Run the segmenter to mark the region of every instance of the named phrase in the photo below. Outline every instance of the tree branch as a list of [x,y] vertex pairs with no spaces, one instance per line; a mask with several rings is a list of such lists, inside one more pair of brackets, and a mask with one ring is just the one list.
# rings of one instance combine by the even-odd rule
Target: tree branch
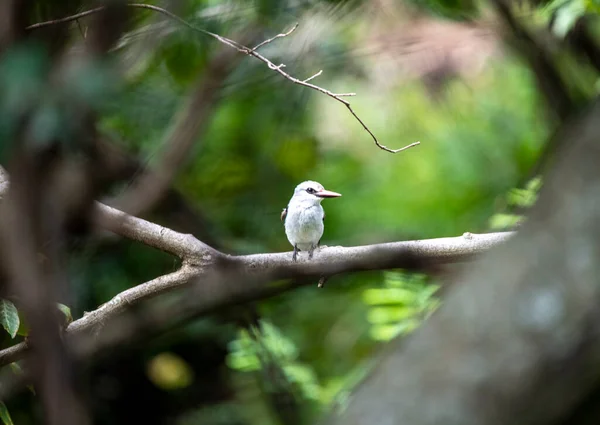
[[177,256],[183,260],[197,264],[210,260],[210,256],[222,255],[216,250],[205,244],[190,234],[183,234],[145,220],[130,215],[109,206],[97,202],[94,213],[96,223],[102,227],[116,234],[145,244]]
[[[459,237],[386,243],[351,247],[323,246],[310,261],[305,255],[300,255],[297,262],[291,262],[292,252],[235,256],[224,254],[200,241],[192,235],[180,233],[97,202],[93,216],[97,224],[119,235],[148,245],[179,257],[183,264],[179,270],[123,291],[105,304],[70,324],[66,331],[73,336],[81,334],[119,316],[133,305],[181,287],[193,281],[198,283],[193,288],[197,293],[187,301],[194,310],[204,312],[226,304],[270,294],[273,290],[264,283],[274,280],[296,278],[316,278],[348,272],[397,268],[426,269],[433,265],[454,263],[471,259],[476,255],[504,242],[515,233],[509,232],[482,234],[467,233]],[[21,343],[0,351],[0,367],[22,358],[27,349],[26,343]],[[8,188],[8,176],[0,166],[0,197]],[[117,338],[122,338],[126,331],[120,330]],[[289,285],[281,290],[288,290],[295,285]]]
[[[178,256],[183,260],[183,267],[175,272],[134,287],[122,292],[96,310],[73,322],[67,329],[68,334],[76,335],[114,318],[133,305],[180,287],[192,281],[198,282],[196,289],[202,293],[194,296],[195,308],[206,311],[241,298],[251,298],[262,291],[269,290],[264,283],[272,280],[305,277],[329,276],[345,272],[388,269],[393,268],[417,268],[422,269],[435,264],[445,264],[469,260],[475,255],[500,244],[513,235],[508,232],[475,235],[468,233],[459,237],[387,243],[352,247],[322,247],[311,260],[301,255],[296,263],[291,261],[292,252],[235,256],[226,255],[209,247],[190,235],[184,235],[145,220],[129,216],[115,209],[99,204],[98,208],[103,224],[115,219],[120,224],[114,228],[117,233]],[[0,351],[0,367],[21,358],[27,347],[22,343]]]
[[[213,38],[245,55],[251,56],[266,64],[268,68],[280,74],[281,76],[295,84],[303,86],[322,93],[330,97],[343,104],[371,137],[377,147],[387,152],[394,153],[398,153],[420,144],[419,140],[401,148],[393,149],[381,144],[375,135],[355,112],[348,101],[342,98],[348,96],[355,96],[355,93],[336,93],[308,82],[323,72],[320,71],[312,76],[303,80],[296,78],[284,71],[285,64],[276,65],[269,59],[257,52],[257,49],[275,40],[275,39],[284,37],[290,34],[297,28],[298,23],[290,30],[284,33],[279,34],[260,43],[255,48],[250,48],[236,41],[212,32],[196,27],[180,17],[167,10],[157,6],[140,3],[129,3],[128,7],[150,10],[164,15],[180,23],[188,28]],[[75,21],[79,19],[102,11],[104,7],[96,8],[63,18],[34,24],[27,27],[27,31],[48,26]]]
[[[235,256],[226,255],[202,242],[190,234],[180,233],[97,202],[94,213],[94,219],[97,224],[119,235],[148,245],[179,257],[183,264],[179,270],[131,288],[117,295],[111,300],[73,323],[67,328],[67,332],[74,334],[80,333],[115,317],[132,305],[180,287],[193,280],[198,281],[200,288],[206,279],[217,283],[210,284],[210,296],[198,297],[198,303],[206,310],[222,304],[232,297],[248,297],[264,288],[264,283],[278,279],[329,276],[345,272],[388,269],[393,268],[426,268],[432,265],[464,261],[503,242],[512,236],[512,232],[477,234],[466,233],[459,237],[387,243],[350,247],[322,247],[310,261],[302,254],[295,263],[291,261],[292,252]],[[0,351],[0,367],[21,358],[27,346],[22,343]],[[0,197],[4,196],[9,186],[8,174],[0,166]],[[243,285],[232,285],[236,278],[247,280]]]
[[[192,206],[181,192],[175,188],[171,187],[166,190],[162,201],[153,212],[153,217],[160,217],[163,222],[174,230],[185,233],[192,233],[201,240],[213,247],[218,249],[220,244],[214,236],[209,221],[202,211],[198,206]],[[138,157],[127,152],[115,141],[107,135],[103,135],[96,138],[94,147],[99,156],[102,168],[106,171],[106,180],[111,182],[118,181],[132,181],[146,167]],[[146,173],[152,170],[146,169]],[[111,201],[105,202],[110,205]]]

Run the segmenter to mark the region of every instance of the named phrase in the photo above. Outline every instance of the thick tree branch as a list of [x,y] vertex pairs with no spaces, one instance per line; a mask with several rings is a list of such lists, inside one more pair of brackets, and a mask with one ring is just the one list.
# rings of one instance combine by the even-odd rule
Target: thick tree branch
[[[71,324],[66,331],[76,334],[102,324],[123,312],[130,306],[177,288],[192,281],[198,281],[198,291],[202,291],[202,296],[195,299],[201,310],[207,310],[223,304],[231,299],[248,298],[266,288],[264,283],[278,279],[329,276],[345,272],[399,268],[413,268],[425,269],[430,266],[464,261],[503,242],[514,234],[510,232],[483,234],[466,233],[459,237],[387,243],[350,247],[322,247],[311,261],[301,254],[297,263],[291,261],[291,253],[258,254],[239,256],[226,255],[200,241],[192,235],[180,233],[97,202],[93,217],[97,224],[117,234],[175,255],[182,260],[182,267],[176,271],[131,288],[117,295],[113,299]],[[27,346],[23,343],[0,351],[0,367],[21,358]],[[0,166],[0,196],[4,195],[9,186],[7,173]],[[243,286],[234,282],[244,280]]]
[[[323,247],[311,261],[301,254],[297,264],[291,261],[291,253],[258,254],[241,256],[228,256],[207,246],[190,235],[184,235],[145,220],[129,216],[108,206],[98,205],[98,215],[103,216],[102,222],[107,223],[114,219],[119,225],[113,229],[119,234],[176,255],[183,260],[183,267],[175,272],[126,290],[84,317],[74,322],[67,328],[67,332],[74,335],[103,324],[117,316],[133,305],[177,288],[192,281],[197,282],[193,299],[194,308],[203,311],[208,311],[229,302],[235,302],[240,299],[251,298],[269,288],[264,284],[272,280],[337,274],[346,272],[398,268],[426,268],[431,265],[464,261],[503,242],[513,235],[509,232],[476,235],[468,233],[460,237],[388,243],[351,247]],[[19,359],[26,349],[25,343],[0,351],[0,366]]]
[[[152,216],[157,217],[168,226],[179,232],[192,233],[202,241],[218,249],[219,243],[214,236],[208,219],[197,206],[192,206],[183,194],[175,188],[171,187],[166,190],[162,203],[153,212]],[[106,180],[111,182],[120,181],[131,181],[145,168],[145,164],[135,155],[126,152],[119,143],[108,136],[104,135],[96,138],[94,147],[101,159],[102,167],[106,172]],[[109,200],[106,204],[111,205]]]
[[94,213],[96,222],[102,227],[124,237],[137,241],[177,256],[185,261],[195,263],[205,262],[212,255],[220,255],[220,253],[214,249],[200,241],[190,234],[183,234],[145,220],[127,214],[121,211],[98,202]]

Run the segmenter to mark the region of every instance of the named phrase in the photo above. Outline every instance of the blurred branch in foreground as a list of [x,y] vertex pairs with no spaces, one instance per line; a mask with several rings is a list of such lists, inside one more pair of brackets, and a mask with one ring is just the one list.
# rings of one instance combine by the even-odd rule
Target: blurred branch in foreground
[[584,424],[599,423],[598,410],[589,405],[598,394],[600,350],[600,272],[596,254],[600,251],[600,200],[598,194],[600,147],[600,102],[596,101],[583,117],[570,122],[560,133],[555,167],[548,175],[532,213],[517,235],[493,253],[484,255],[461,280],[461,285],[452,287],[438,311],[408,339],[395,341],[381,358],[375,371],[356,391],[349,406],[328,423],[350,425],[381,423],[409,423],[413,425],[454,424]]
[[[119,38],[128,21],[125,7],[117,1],[107,6],[90,26],[90,34],[77,54],[68,57],[69,43],[61,27],[39,46],[45,63],[28,83],[36,87],[34,96],[19,94],[20,105],[6,121],[10,130],[2,132],[4,153],[9,153],[8,168],[12,173],[12,181],[6,191],[0,214],[2,249],[1,273],[3,277],[2,296],[15,299],[28,325],[28,336],[34,348],[28,357],[27,370],[40,396],[45,416],[44,422],[49,424],[84,425],[92,422],[86,405],[78,389],[77,364],[72,361],[70,347],[63,345],[61,319],[57,314],[56,302],[68,289],[68,279],[64,267],[66,251],[64,241],[75,234],[84,235],[88,229],[89,212],[99,191],[99,168],[90,141],[96,132],[92,101],[70,83],[82,69],[102,61],[110,45]],[[18,47],[9,46],[1,64],[20,72]],[[50,110],[56,113],[55,104],[60,104],[70,117],[63,120],[60,114],[53,115],[40,130],[40,117]],[[28,45],[21,21],[14,20],[21,26],[16,29],[14,44]],[[27,2],[22,2],[9,12],[26,17],[30,11]],[[25,56],[32,59],[35,55],[28,52]]]

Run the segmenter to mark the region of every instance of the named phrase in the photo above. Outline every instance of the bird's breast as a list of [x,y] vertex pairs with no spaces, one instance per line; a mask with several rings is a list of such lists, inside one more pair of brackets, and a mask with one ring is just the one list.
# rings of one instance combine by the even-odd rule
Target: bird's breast
[[317,244],[321,237],[324,229],[323,220],[323,210],[320,205],[307,207],[289,205],[285,223],[286,234],[292,244],[304,243],[311,244]]

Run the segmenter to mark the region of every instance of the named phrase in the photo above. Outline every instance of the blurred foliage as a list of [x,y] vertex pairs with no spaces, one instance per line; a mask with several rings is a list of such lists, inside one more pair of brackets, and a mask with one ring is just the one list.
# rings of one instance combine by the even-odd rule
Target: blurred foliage
[[368,320],[372,326],[370,333],[373,339],[380,341],[388,341],[399,335],[406,335],[414,330],[439,306],[440,300],[434,297],[434,293],[439,289],[436,285],[427,284],[427,277],[423,275],[392,272],[384,272],[384,288],[371,288],[364,291],[363,300],[370,308],[368,315]]
[[[246,57],[228,78],[207,131],[200,137],[174,184],[192,207],[202,213],[211,234],[225,251],[239,254],[290,250],[279,216],[299,181],[313,179],[345,196],[322,202],[328,214],[323,245],[347,245],[459,235],[463,233],[512,228],[535,201],[541,180],[534,179],[519,190],[539,156],[550,130],[533,76],[521,61],[507,53],[489,62],[482,73],[466,81],[454,80],[445,88],[445,100],[432,99],[419,81],[407,80],[383,89],[368,78],[371,57],[356,53],[357,47],[368,35],[368,24],[375,19],[366,2],[189,0],[181,2],[178,13],[196,25],[229,36],[245,26],[258,25],[269,38],[298,21],[301,25],[293,35],[266,46],[262,52],[300,78],[325,70],[314,82],[333,91],[358,93],[351,100],[356,111],[384,145],[394,148],[419,140],[422,145],[394,156],[380,150],[343,106],[323,95],[289,83],[255,60]],[[437,307],[436,286],[423,276],[397,272],[369,273],[333,277],[323,290],[311,285],[256,304],[260,326],[235,326],[206,318],[163,335],[153,348],[141,347],[113,369],[114,376],[103,370],[94,389],[96,409],[104,415],[97,423],[117,424],[119,415],[136,411],[128,397],[142,398],[145,406],[156,418],[163,407],[174,424],[282,424],[269,400],[261,373],[274,364],[281,372],[307,423],[321,411],[344,406],[349,391],[367,372],[374,355],[386,341],[412,332]],[[135,15],[134,27],[108,61],[87,63],[69,70],[64,79],[70,84],[48,84],[48,53],[39,45],[21,45],[6,54],[0,63],[0,160],[4,161],[21,112],[34,105],[39,142],[50,136],[77,144],[68,120],[84,104],[92,105],[99,120],[98,130],[118,141],[126,151],[149,163],[155,162],[178,109],[203,74],[220,44],[146,12]],[[75,248],[69,262],[72,294],[61,301],[67,323],[104,303],[119,292],[178,268],[176,259],[135,242],[108,238]],[[554,1],[535,10],[546,18],[558,10],[554,33],[562,36],[581,14],[596,10],[591,0]],[[413,0],[421,9],[455,19],[468,19],[478,15],[483,4],[468,0]],[[32,394],[26,394],[9,406],[19,424],[34,423]],[[2,306],[3,346],[11,345],[19,322],[9,304]],[[152,216],[155,220],[174,228],[180,224]],[[71,37],[80,37],[77,25],[73,23]],[[129,64],[121,76],[117,65]],[[127,182],[107,195],[122,191]],[[22,323],[19,335],[28,334]]]
[[[523,212],[531,207],[535,204],[542,182],[540,177],[536,177],[529,181],[523,189],[515,188],[510,190],[506,197],[506,209],[511,210],[520,210]],[[491,216],[489,223],[490,230],[506,230],[511,229],[522,223],[525,217],[521,214],[511,213],[504,213],[500,212]]]
[[262,320],[259,328],[253,327],[249,330],[245,329],[240,330],[239,337],[230,343],[230,353],[226,362],[232,369],[244,372],[250,372],[262,369],[263,365],[274,362],[282,369],[288,381],[299,389],[303,397],[307,399],[324,402],[321,392],[321,388],[311,367],[303,364],[297,360],[298,356],[298,350],[294,343],[284,335],[275,327],[266,320]]

